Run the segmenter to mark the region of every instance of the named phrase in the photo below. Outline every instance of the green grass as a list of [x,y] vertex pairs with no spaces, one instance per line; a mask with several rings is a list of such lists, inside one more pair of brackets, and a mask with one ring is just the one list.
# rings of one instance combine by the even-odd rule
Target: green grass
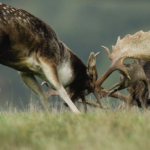
[[134,150],[147,149],[150,147],[150,141],[149,143],[150,135],[150,112],[130,111],[106,111],[99,110],[87,114],[75,115],[69,112],[61,113],[51,113],[35,112],[31,113],[27,112],[8,112],[10,113],[2,112],[0,115],[0,149],[3,150],[69,150],[67,149],[76,150],[84,149],[87,150],[94,150],[98,149],[109,150],[125,150],[130,149]]

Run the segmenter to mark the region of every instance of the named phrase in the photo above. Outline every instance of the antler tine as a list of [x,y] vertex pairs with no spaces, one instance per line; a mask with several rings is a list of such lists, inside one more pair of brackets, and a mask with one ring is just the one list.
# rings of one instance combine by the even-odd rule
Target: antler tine
[[96,57],[101,53],[99,52],[95,54],[95,58]]
[[120,41],[120,35],[117,40],[117,44],[116,42],[117,45]]
[[48,83],[45,81],[44,80],[41,84],[41,86],[45,85],[45,83],[48,88]]
[[104,46],[100,46],[105,49],[107,53],[110,60],[112,60],[110,52],[108,48]]

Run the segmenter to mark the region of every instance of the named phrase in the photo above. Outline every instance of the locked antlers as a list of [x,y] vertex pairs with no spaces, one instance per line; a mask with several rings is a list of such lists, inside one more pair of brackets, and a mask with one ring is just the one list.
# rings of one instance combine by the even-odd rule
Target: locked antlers
[[121,40],[119,36],[115,46],[112,46],[112,53],[110,53],[109,49],[106,47],[102,46],[106,51],[108,55],[109,58],[112,62],[108,70],[96,81],[95,86],[100,87],[101,85],[113,71],[118,70],[119,70],[119,72],[125,76],[130,80],[131,79],[130,76],[126,67],[123,63],[124,60],[128,58],[140,59],[148,61],[150,61],[150,32],[146,32],[140,31],[132,35],[127,35],[122,39]]

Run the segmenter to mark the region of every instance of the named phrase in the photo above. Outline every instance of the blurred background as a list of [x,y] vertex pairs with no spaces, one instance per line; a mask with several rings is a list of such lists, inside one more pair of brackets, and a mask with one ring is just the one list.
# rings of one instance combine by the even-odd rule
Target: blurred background
[[[42,20],[50,25],[54,30],[57,34],[60,40],[64,42],[68,47],[82,59],[86,65],[90,52],[100,52],[100,54],[97,58],[97,65],[98,73],[99,77],[106,71],[111,63],[107,56],[107,54],[103,48],[101,48],[101,44],[107,47],[111,50],[111,46],[116,44],[118,36],[122,38],[127,34],[133,34],[140,30],[146,31],[150,30],[150,0],[112,0],[114,1],[108,0],[35,0],[1,0],[1,2],[12,6],[18,8],[23,9],[29,12]],[[37,97],[28,89],[20,79],[18,72],[14,70],[5,66],[0,65],[0,106],[2,107],[9,104],[21,109],[28,106],[31,101],[39,101]],[[119,73],[115,72],[104,82],[102,86],[108,89],[114,84],[119,81]],[[50,99],[51,104],[55,100],[60,100],[56,97]],[[126,90],[124,90],[120,93],[127,94]],[[91,94],[88,98],[93,99]],[[114,99],[110,102],[117,102]],[[43,82],[40,79],[39,82]]]

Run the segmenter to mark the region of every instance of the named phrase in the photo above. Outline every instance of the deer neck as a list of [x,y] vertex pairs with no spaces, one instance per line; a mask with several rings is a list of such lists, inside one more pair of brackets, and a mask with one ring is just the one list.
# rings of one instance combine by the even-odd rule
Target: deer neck
[[61,77],[63,78],[62,81],[63,82],[64,77],[66,80],[65,76],[69,79],[70,77],[69,83],[68,81],[69,86],[71,84],[73,89],[73,87],[76,88],[80,88],[84,89],[87,84],[89,78],[86,71],[86,66],[79,57],[70,50],[66,45],[62,43],[63,44],[63,48],[61,50],[63,51],[60,53],[64,54],[60,57],[63,57],[59,60],[63,60],[59,62],[58,67],[58,72],[60,76]]

